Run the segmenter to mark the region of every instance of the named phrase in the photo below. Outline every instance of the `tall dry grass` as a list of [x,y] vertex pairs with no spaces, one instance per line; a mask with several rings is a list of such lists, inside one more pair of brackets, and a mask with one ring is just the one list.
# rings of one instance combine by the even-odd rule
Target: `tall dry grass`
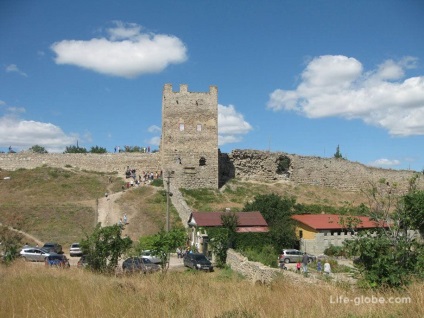
[[[403,291],[376,292],[350,289],[322,282],[317,285],[291,282],[283,277],[270,286],[254,285],[225,270],[218,270],[213,273],[183,271],[126,277],[108,277],[73,268],[69,270],[59,270],[47,268],[40,264],[26,263],[19,262],[10,267],[0,267],[0,317],[7,317],[233,317],[424,317],[424,285],[415,284]],[[377,304],[333,303],[341,296],[353,299],[357,297],[383,297],[387,300],[391,297],[411,297],[411,302],[407,304]]]

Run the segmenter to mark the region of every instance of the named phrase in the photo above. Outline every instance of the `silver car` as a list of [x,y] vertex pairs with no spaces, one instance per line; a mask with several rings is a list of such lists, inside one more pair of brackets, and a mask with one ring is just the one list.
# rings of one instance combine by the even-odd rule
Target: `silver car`
[[143,250],[140,256],[141,258],[150,260],[151,262],[155,264],[159,264],[161,263],[161,259],[157,256],[153,255],[151,251],[149,250]]
[[40,248],[30,247],[26,247],[28,248],[23,248],[20,252],[21,257],[25,259],[27,261],[33,261],[44,262],[45,260],[50,254],[49,252]]
[[[280,254],[279,257],[279,263],[286,263],[301,262],[303,258],[304,252],[301,251],[296,249],[283,249]],[[309,254],[307,254],[309,263],[315,260],[316,260],[316,256]]]
[[82,256],[82,254],[83,254],[81,249],[79,243],[72,243],[70,247],[69,252],[71,257],[76,256]]

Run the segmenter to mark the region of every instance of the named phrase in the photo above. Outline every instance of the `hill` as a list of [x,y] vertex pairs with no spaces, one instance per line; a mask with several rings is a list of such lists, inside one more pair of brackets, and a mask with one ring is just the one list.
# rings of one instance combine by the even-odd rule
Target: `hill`
[[[14,171],[0,170],[0,223],[7,224],[30,234],[43,241],[57,241],[65,246],[80,239],[90,232],[98,221],[99,209],[105,204],[111,215],[108,220],[109,224],[116,223],[125,212],[130,220],[123,233],[135,240],[142,236],[156,233],[165,226],[166,197],[162,187],[144,186],[126,189],[126,180],[124,174],[109,173],[81,170],[73,167],[57,168],[44,166],[31,169],[18,169]],[[358,205],[365,200],[360,192],[348,192],[320,186],[298,185],[285,181],[263,182],[253,180],[243,181],[236,179],[228,182],[221,190],[208,190],[204,189],[187,191],[183,191],[187,203],[193,210],[208,211],[221,211],[228,207],[239,212],[246,202],[253,199],[258,194],[275,193],[281,195],[295,196],[298,203],[311,204],[340,207],[348,202]],[[175,209],[171,206],[171,225],[187,221],[179,219]],[[104,197],[107,191],[110,198]],[[11,178],[4,180],[6,176]]]

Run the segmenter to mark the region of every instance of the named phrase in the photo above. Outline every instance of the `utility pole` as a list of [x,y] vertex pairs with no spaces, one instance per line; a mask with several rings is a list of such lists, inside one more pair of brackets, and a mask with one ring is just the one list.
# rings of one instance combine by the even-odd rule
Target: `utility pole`
[[174,195],[170,192],[170,178],[172,177],[171,175],[175,172],[173,171],[167,171],[166,174],[166,187],[167,185],[166,192],[167,199],[166,216],[166,232],[169,232],[170,230],[170,196]]

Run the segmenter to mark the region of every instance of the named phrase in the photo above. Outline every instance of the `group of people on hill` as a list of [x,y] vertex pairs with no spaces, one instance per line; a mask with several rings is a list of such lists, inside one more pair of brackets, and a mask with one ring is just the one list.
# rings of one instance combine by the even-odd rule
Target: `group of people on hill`
[[128,224],[128,219],[126,213],[124,213],[123,218],[120,218],[118,222],[119,227],[122,229]]
[[120,146],[116,146],[114,147],[114,151],[115,153],[126,152],[133,152],[135,151],[145,153],[150,153],[151,149],[150,150],[150,146],[144,147],[140,147],[136,146],[136,147],[127,146],[128,145],[124,146],[124,149],[121,149]]
[[127,166],[125,174],[127,179],[128,178],[132,178],[134,182],[139,183],[144,182],[151,181],[155,179],[162,178],[162,174],[163,174],[162,170],[153,172],[154,171],[148,172],[142,171],[139,175],[137,180],[137,173],[136,169],[131,168]]
[[[302,261],[298,261],[296,265],[296,271],[300,273],[302,267],[302,269],[303,273],[307,275],[308,271],[309,258],[306,252],[305,252],[302,258]],[[329,275],[331,274],[331,266],[328,260],[326,260],[323,268],[322,265],[321,260],[317,260],[317,271],[320,275],[323,271],[324,274]]]

